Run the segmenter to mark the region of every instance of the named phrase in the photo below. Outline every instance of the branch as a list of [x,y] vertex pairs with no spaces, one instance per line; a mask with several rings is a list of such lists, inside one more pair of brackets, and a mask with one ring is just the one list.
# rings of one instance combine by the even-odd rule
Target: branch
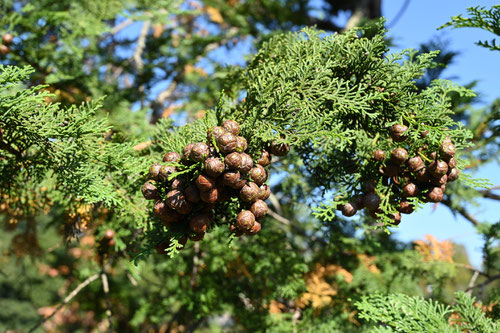
[[500,195],[493,193],[492,191],[499,188],[500,186],[496,186],[486,190],[480,190],[479,193],[480,193],[484,196],[483,197],[495,200],[499,200],[500,202]]
[[341,27],[328,20],[322,20],[315,18],[311,18],[310,20],[310,24],[308,25],[314,25],[319,29],[323,30],[336,32],[340,32],[342,29]]
[[500,279],[500,274],[498,274],[493,276],[484,282],[480,284],[476,285],[469,286],[465,291],[466,292],[468,292],[470,290],[477,288],[482,288],[489,284],[490,283],[498,279]]
[[451,206],[451,202],[448,198],[447,200],[443,200],[442,203],[449,207],[452,211],[455,211],[459,213],[470,222],[475,226],[478,226],[480,223],[477,219],[466,211],[465,208],[461,207],[453,207]]
[[136,65],[137,71],[141,71],[143,67],[143,62],[141,57],[145,46],[145,41],[151,24],[150,20],[144,22],[143,26],[139,35],[136,49],[132,57]]
[[190,285],[192,289],[195,286],[197,273],[198,273],[199,255],[199,242],[196,242],[194,245],[194,249],[193,264],[192,273],[190,281]]
[[70,301],[83,289],[98,278],[100,274],[96,273],[88,278],[76,287],[63,301],[56,309],[52,314],[38,322],[36,325],[29,330],[30,333],[35,331],[38,327],[50,319],[58,312]]
[[104,267],[103,268],[101,272],[101,278],[103,290],[105,295],[106,307],[106,315],[108,322],[109,325],[108,330],[111,331],[112,327],[112,323],[111,316],[112,316],[110,300],[109,295],[109,285],[106,273],[105,274]]

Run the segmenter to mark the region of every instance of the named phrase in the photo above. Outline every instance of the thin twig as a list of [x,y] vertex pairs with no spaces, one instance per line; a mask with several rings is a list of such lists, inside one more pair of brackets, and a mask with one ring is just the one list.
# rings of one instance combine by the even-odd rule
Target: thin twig
[[465,218],[475,226],[478,226],[480,223],[476,218],[466,211],[466,209],[462,207],[452,207],[451,202],[448,198],[447,200],[443,200],[442,203],[449,207],[452,211],[456,211],[457,212]]
[[112,327],[112,319],[111,321],[112,314],[110,301],[109,294],[109,285],[107,276],[103,268],[101,272],[101,278],[103,290],[105,295],[106,309],[106,315],[108,322],[109,325],[108,330],[111,331]]
[[500,195],[493,193],[492,190],[497,189],[498,189],[498,186],[496,186],[492,188],[487,190],[480,190],[479,193],[480,193],[484,196],[483,197],[495,200],[500,200]]
[[196,242],[194,245],[194,249],[193,264],[192,273],[190,281],[190,285],[192,289],[195,286],[197,273],[198,273],[199,265],[199,242]]
[[476,270],[470,280],[468,285],[467,292],[470,295],[472,292],[472,288],[474,285],[476,281],[479,276],[479,271]]
[[500,274],[498,274],[493,276],[484,282],[480,284],[476,285],[469,286],[465,291],[466,292],[468,292],[470,290],[477,288],[482,288],[489,284],[490,283],[498,279],[500,279]]
[[150,20],[144,22],[138,38],[137,45],[133,57],[132,57],[136,65],[137,71],[141,71],[143,67],[142,54],[143,51],[145,46],[145,41],[151,24]]
[[41,325],[50,319],[58,312],[70,301],[83,289],[98,278],[100,274],[96,273],[88,278],[77,286],[69,295],[65,297],[63,301],[56,309],[52,314],[47,317],[44,318],[40,321],[33,327],[28,331],[32,333],[36,329]]

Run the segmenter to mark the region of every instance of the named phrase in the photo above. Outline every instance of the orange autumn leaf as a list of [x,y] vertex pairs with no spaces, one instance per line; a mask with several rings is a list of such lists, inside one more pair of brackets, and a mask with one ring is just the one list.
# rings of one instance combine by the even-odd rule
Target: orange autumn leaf
[[219,10],[213,7],[207,6],[205,9],[211,21],[212,21],[219,24],[224,22],[224,20]]
[[426,235],[424,240],[419,240],[415,241],[415,250],[420,253],[423,257],[424,261],[440,261],[452,263],[453,261],[452,257],[453,255],[453,244],[451,241],[447,240],[440,242],[432,235]]

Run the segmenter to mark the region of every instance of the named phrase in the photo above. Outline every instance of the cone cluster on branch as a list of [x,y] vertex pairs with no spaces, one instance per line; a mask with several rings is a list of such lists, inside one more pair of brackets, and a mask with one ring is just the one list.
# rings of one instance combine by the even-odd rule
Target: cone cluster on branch
[[7,55],[10,51],[10,47],[8,46],[12,43],[13,39],[13,35],[9,33],[5,33],[2,37],[2,42],[0,45],[0,54],[5,55]]
[[[191,143],[185,146],[181,154],[174,152],[167,152],[162,161],[168,164],[156,163],[149,168],[149,179],[142,187],[142,193],[146,199],[155,201],[153,212],[169,230],[184,232],[185,236],[177,241],[183,247],[188,238],[194,241],[202,240],[206,232],[214,222],[214,207],[218,204],[237,198],[244,209],[238,213],[235,220],[230,225],[230,232],[237,236],[257,234],[261,229],[260,219],[267,214],[268,208],[265,201],[270,195],[270,187],[265,183],[268,177],[267,167],[271,164],[271,155],[284,156],[289,152],[289,146],[285,144],[271,144],[261,151],[260,157],[255,161],[246,153],[247,141],[243,136],[239,136],[240,126],[236,121],[226,120],[222,125],[211,128],[208,132],[206,142]],[[194,174],[171,177],[175,173],[195,164],[200,166]],[[159,253],[164,253],[170,242],[163,242],[157,249]]]
[[[426,145],[420,148],[414,156],[410,156],[403,143],[408,139],[408,126],[398,124],[391,127],[389,134],[393,141],[398,143],[399,147],[389,152],[378,149],[373,152],[373,160],[380,165],[379,171],[385,186],[390,186],[392,194],[390,202],[398,212],[387,216],[393,221],[392,225],[398,225],[401,221],[401,213],[410,214],[414,211],[414,206],[408,199],[417,198],[424,202],[432,202],[436,203],[442,201],[446,188],[447,183],[458,179],[460,172],[457,168],[457,162],[455,158],[456,147],[448,136],[441,144],[439,151],[429,151]],[[355,198],[350,202],[337,206],[344,216],[354,216],[359,210],[367,209],[372,217],[378,219],[383,212],[380,208],[381,198],[376,192],[376,183],[372,181],[367,181],[364,187],[364,194]],[[422,138],[428,135],[428,131],[420,134]]]

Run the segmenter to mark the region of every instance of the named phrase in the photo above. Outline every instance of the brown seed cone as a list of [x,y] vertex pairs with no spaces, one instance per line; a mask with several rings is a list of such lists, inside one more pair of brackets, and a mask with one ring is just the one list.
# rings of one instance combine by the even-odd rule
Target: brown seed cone
[[240,127],[238,123],[236,121],[232,120],[227,120],[223,122],[222,127],[229,132],[236,136],[238,135],[240,131]]
[[397,209],[400,213],[409,214],[410,214],[414,211],[414,207],[410,202],[406,201],[401,201],[398,206]]
[[386,156],[385,152],[382,150],[378,149],[373,152],[373,158],[378,161],[381,162],[385,160]]
[[155,200],[159,199],[159,191],[155,185],[149,181],[148,181],[144,183],[141,189],[143,196],[148,200]]
[[427,137],[427,136],[429,132],[429,130],[424,130],[426,131],[422,131],[420,134],[420,137],[423,138]]
[[12,34],[8,33],[4,33],[6,34],[3,34],[2,38],[2,42],[7,45],[12,43],[13,39],[14,38]]
[[258,186],[262,185],[267,179],[267,173],[265,169],[261,165],[257,164],[256,166],[251,169],[249,173],[251,180],[255,182]]
[[157,200],[154,205],[153,209],[153,213],[157,216],[161,218],[161,217],[165,216],[171,211],[164,201],[158,200]]
[[252,236],[260,232],[261,230],[261,223],[257,221],[255,221],[254,225],[248,230],[245,233],[248,235]]
[[244,210],[237,215],[236,220],[236,224],[240,230],[248,230],[252,228],[255,223],[255,216],[250,212],[252,211]]
[[248,144],[246,139],[245,138],[241,136],[238,136],[236,137],[237,141],[237,146],[236,151],[242,153],[240,152],[244,152],[248,147]]
[[405,140],[406,138],[406,133],[408,129],[408,127],[404,125],[397,124],[395,125],[394,125],[390,128],[389,133],[390,137],[396,142],[401,142]]
[[228,154],[224,159],[224,161],[226,165],[229,169],[238,169],[240,166],[242,161],[242,157],[240,153],[236,152],[235,152]]
[[419,183],[424,184],[429,182],[431,177],[430,176],[425,167],[416,172],[415,173],[415,178]]
[[198,189],[195,184],[190,184],[184,191],[184,195],[187,201],[191,202],[192,203],[196,203],[200,202],[201,198],[200,193]]
[[259,199],[264,201],[268,199],[271,193],[271,190],[269,186],[270,185],[264,184],[259,187]]
[[209,216],[206,214],[201,214],[199,215],[195,215],[190,218],[189,223],[189,227],[191,231],[197,234],[201,234],[205,232],[210,225],[211,220]]
[[357,209],[354,203],[350,202],[343,205],[341,210],[343,215],[349,217],[353,216],[357,213]]
[[381,217],[376,214],[381,214],[383,213],[381,209],[379,208],[377,208],[377,209],[369,211],[369,215],[373,218],[379,220],[377,219],[381,219],[379,218]]
[[204,192],[216,187],[216,183],[214,178],[204,174],[200,174],[196,179],[195,181],[196,185],[201,192]]
[[379,196],[375,193],[369,193],[365,195],[363,201],[365,207],[369,210],[375,210],[379,207],[381,200]]
[[388,177],[394,177],[398,175],[400,171],[400,167],[396,165],[391,164],[387,164],[387,165],[381,168],[383,175],[387,176]]
[[448,166],[446,162],[439,160],[433,162],[428,166],[428,170],[432,177],[437,178],[439,178],[444,175],[448,172]]
[[361,210],[365,208],[364,205],[364,200],[363,196],[356,196],[355,198],[354,196],[353,202],[354,206],[357,210]]
[[244,231],[240,229],[236,226],[234,225],[230,225],[230,232],[235,234],[236,237],[239,237],[244,234]]
[[268,151],[263,149],[261,153],[261,155],[257,161],[257,164],[259,164],[263,166],[264,167],[268,166],[271,162],[271,157]]
[[225,165],[220,158],[214,157],[210,157],[205,160],[204,165],[204,169],[206,173],[210,176],[215,178],[222,174],[223,173],[225,169]]
[[212,138],[213,140],[214,138],[216,142],[218,138],[219,137],[228,131],[224,128],[220,126],[216,126],[211,128],[207,131],[207,139],[209,144],[211,145],[213,142]]
[[218,147],[222,153],[228,154],[236,151],[238,143],[237,142],[236,136],[229,132],[225,132],[225,133],[218,137],[216,141]]
[[166,194],[165,201],[168,207],[175,210],[176,209],[186,201],[184,194],[180,191],[175,189],[170,191]]
[[389,218],[393,220],[392,226],[393,225],[399,225],[401,221],[401,215],[398,211],[397,213],[391,214],[388,215]]
[[424,168],[425,166],[423,161],[421,157],[419,156],[415,156],[409,159],[408,158],[407,165],[408,167],[411,172],[416,172]]
[[184,200],[184,201],[180,203],[178,207],[176,209],[177,212],[183,215],[187,215],[192,212],[193,207],[191,203],[186,200]]
[[364,189],[366,193],[370,193],[375,191],[376,185],[374,181],[371,180],[369,181],[364,182]]
[[109,229],[107,229],[104,234],[104,238],[110,240],[114,238],[115,234],[115,232],[113,230]]
[[160,217],[161,220],[164,225],[168,227],[169,226],[173,223],[179,222],[183,217],[183,216],[174,210],[166,206],[165,209],[164,215]]
[[171,189],[175,189],[182,190],[186,185],[186,181],[181,179],[175,178],[172,181],[171,186],[170,184]]
[[417,185],[413,183],[409,183],[404,186],[402,190],[402,193],[404,197],[413,197],[417,195],[420,191]]
[[217,187],[218,194],[217,201],[218,202],[224,202],[228,201],[231,197],[231,193],[227,187],[219,186],[221,187]]
[[245,153],[241,153],[241,161],[240,165],[238,169],[241,173],[245,173],[244,174],[249,172],[253,166],[253,161],[250,155],[249,155]]
[[248,182],[246,185],[241,188],[240,193],[240,197],[243,201],[252,203],[259,199],[260,189],[258,185],[253,182]]
[[427,195],[427,199],[431,202],[441,202],[443,199],[443,190],[439,187],[434,187]]
[[280,143],[272,142],[269,149],[270,149],[271,154],[273,154],[277,156],[284,156],[288,154],[290,149],[290,147],[289,145],[284,143]]
[[448,176],[447,180],[448,182],[452,182],[458,179],[460,174],[460,172],[457,168],[453,168],[448,172]]
[[444,194],[446,189],[446,184],[442,185],[440,187]]
[[449,158],[448,165],[449,169],[451,169],[456,168],[457,164],[456,158],[454,157],[450,159]]
[[191,151],[194,145],[192,143],[185,146],[182,153],[181,158],[184,161],[189,161],[190,159]]
[[199,234],[198,234],[194,236],[189,237],[189,241],[190,240],[194,242],[197,242],[203,240],[205,235],[205,233],[201,233]]
[[431,179],[431,183],[436,186],[446,185],[448,179],[447,175],[444,175],[439,178],[435,178]]
[[253,203],[250,210],[254,215],[256,219],[259,219],[263,217],[267,214],[268,210],[268,206],[267,205],[264,201],[259,199]]
[[153,180],[160,180],[160,173],[161,165],[160,165],[156,163],[152,165],[151,165],[149,169],[149,178]]
[[213,188],[207,191],[201,192],[200,191],[200,196],[202,201],[206,203],[213,204],[218,201],[218,190],[217,188]]
[[456,149],[454,144],[450,141],[447,141],[443,142],[440,148],[441,155],[443,159],[448,161],[452,158],[453,158],[456,152]]
[[435,161],[437,158],[437,152],[434,151],[434,152],[429,153],[427,156],[430,160]]
[[10,51],[10,47],[9,47],[6,45],[2,45],[4,44],[0,45],[0,53],[3,55],[7,55]]
[[408,152],[403,148],[397,148],[391,152],[391,160],[394,164],[399,165],[401,165],[405,163],[408,157]]
[[246,180],[240,178],[240,172],[235,170],[228,170],[222,175],[223,183],[224,185],[229,187],[233,189],[240,189],[246,184]]
[[159,176],[162,181],[168,181],[168,177],[173,173],[177,171],[176,170],[175,167],[166,165],[162,165],[160,169]]
[[191,150],[190,155],[190,159],[195,162],[200,162],[205,160],[208,156],[210,152],[207,144],[203,142],[199,142],[194,144]]
[[165,154],[163,158],[163,162],[179,162],[180,160],[180,155],[176,152],[169,152]]

